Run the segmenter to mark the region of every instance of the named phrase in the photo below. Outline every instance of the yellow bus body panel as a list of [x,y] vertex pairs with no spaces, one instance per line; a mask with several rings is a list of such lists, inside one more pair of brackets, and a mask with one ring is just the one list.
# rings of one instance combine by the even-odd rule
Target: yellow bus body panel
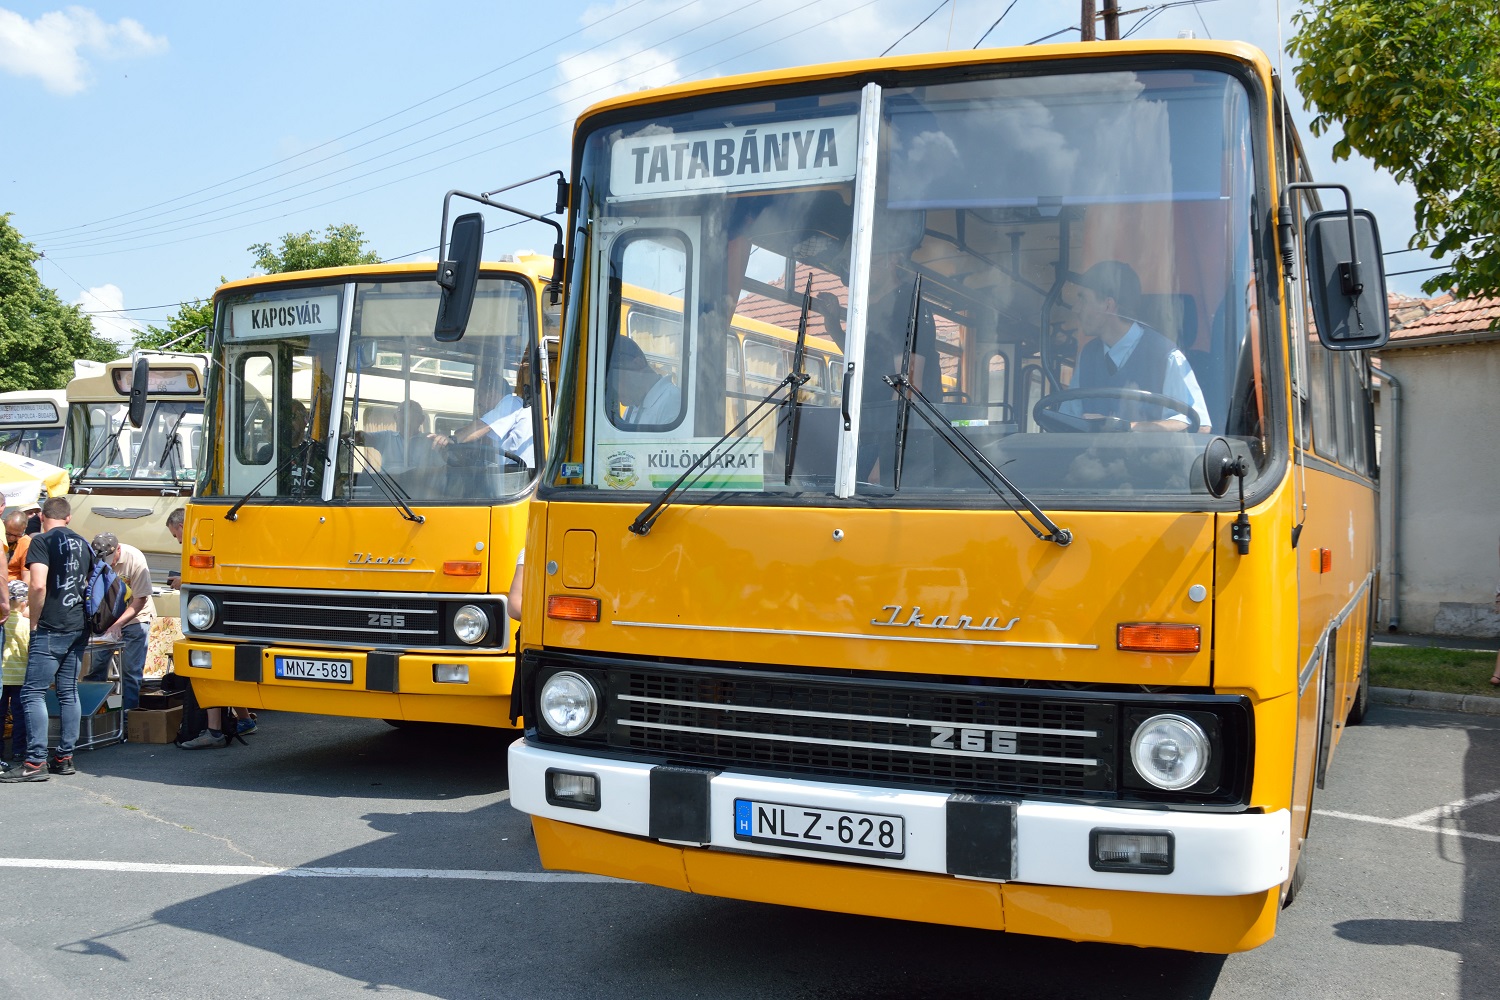
[[[1214,515],[1204,513],[1133,513],[1067,512],[1056,516],[1076,537],[1068,548],[1037,540],[1009,511],[930,511],[919,518],[894,510],[673,506],[644,538],[626,530],[636,506],[551,503],[536,514],[546,520],[545,551],[581,561],[577,533],[591,532],[597,545],[589,588],[569,588],[566,581],[581,576],[571,564],[545,576],[547,595],[596,596],[601,602],[601,622],[544,621],[544,646],[670,658],[1089,683],[1207,686],[1211,681],[1212,602],[1190,597],[1194,585],[1212,591]],[[1199,628],[1200,649],[1191,653],[1120,652],[1115,645],[1119,623],[1175,623]]]
[[1279,891],[1228,897],[1190,896],[977,881],[944,876],[692,849],[534,817],[533,829],[544,868],[582,870],[701,894],[830,911],[1062,938],[1216,953],[1244,951],[1260,945],[1273,936],[1279,905]]

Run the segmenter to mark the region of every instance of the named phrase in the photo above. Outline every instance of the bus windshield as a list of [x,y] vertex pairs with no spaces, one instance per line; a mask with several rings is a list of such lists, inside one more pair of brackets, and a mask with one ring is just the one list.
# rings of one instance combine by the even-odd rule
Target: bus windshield
[[[574,254],[574,320],[590,330],[564,374],[557,451],[547,480],[550,489],[626,492],[661,489],[702,457],[686,488],[820,501],[832,497],[889,505],[1003,504],[952,438],[960,436],[1028,495],[1059,506],[1201,505],[1206,496],[1198,461],[1211,436],[1222,435],[1248,460],[1250,486],[1275,459],[1270,342],[1260,324],[1251,226],[1256,198],[1249,95],[1237,78],[1216,69],[1179,69],[1046,74],[819,93],[803,86],[745,103],[607,124],[585,138],[580,175],[583,230]],[[720,446],[713,445],[776,386],[771,403]],[[806,380],[793,403],[787,382],[800,360]],[[575,435],[567,424],[581,415],[587,430]]]
[[55,465],[60,463],[63,441],[64,427],[29,428],[0,426],[0,450],[47,462]]
[[535,475],[536,408],[532,406],[537,336],[529,286],[521,279],[482,277],[465,339],[446,345],[431,339],[438,293],[432,280],[364,280],[337,285],[257,288],[221,299],[219,320],[224,370],[211,394],[210,412],[223,415],[224,457],[204,483],[203,496],[255,496],[327,502],[488,502],[526,492]]
[[140,428],[129,425],[126,402],[74,400],[69,406],[69,432],[70,466],[75,482],[98,480],[191,484],[197,476],[196,460],[201,443],[202,401],[151,401]]

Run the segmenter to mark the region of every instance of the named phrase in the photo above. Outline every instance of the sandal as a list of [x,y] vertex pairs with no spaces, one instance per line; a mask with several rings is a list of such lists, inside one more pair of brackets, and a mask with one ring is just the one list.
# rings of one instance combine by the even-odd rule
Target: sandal
[[1492,675],[1488,682],[1493,686],[1500,687],[1500,673]]

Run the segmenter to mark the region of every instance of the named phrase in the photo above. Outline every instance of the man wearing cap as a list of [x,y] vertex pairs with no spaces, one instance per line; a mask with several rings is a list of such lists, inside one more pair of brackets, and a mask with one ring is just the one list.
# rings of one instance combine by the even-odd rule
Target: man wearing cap
[[[1137,321],[1142,295],[1139,277],[1129,265],[1117,260],[1100,261],[1072,280],[1078,289],[1073,311],[1081,334],[1095,338],[1082,345],[1070,389],[1124,389],[1156,393],[1190,405],[1197,415],[1203,432],[1210,429],[1210,419],[1202,390],[1184,354],[1167,337]],[[1189,426],[1186,416],[1169,408],[1133,400],[1102,396],[1095,398],[1068,400],[1059,409],[1074,416],[1095,415],[1125,419],[1132,429],[1182,430]]]
[[121,708],[127,712],[138,707],[151,624],[156,614],[152,593],[150,571],[143,553],[135,547],[119,541],[114,533],[105,532],[95,535],[92,545],[95,556],[111,565],[123,581],[130,587],[131,597],[119,619],[107,631],[105,636],[123,641],[121,661],[122,695]]

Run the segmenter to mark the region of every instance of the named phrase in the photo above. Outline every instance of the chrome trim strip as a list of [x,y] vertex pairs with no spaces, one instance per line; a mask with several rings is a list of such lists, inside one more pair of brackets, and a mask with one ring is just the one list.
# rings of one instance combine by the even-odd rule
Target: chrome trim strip
[[910,642],[995,647],[1089,650],[1099,650],[1098,644],[1056,643],[1005,641],[987,641],[920,637],[916,636],[881,636],[858,633],[839,633],[767,628],[696,625],[614,620],[611,624],[618,626],[726,633],[779,635],[842,639],[861,639],[880,642]]
[[[284,622],[269,623],[237,621],[225,619],[222,625],[253,629],[269,629],[273,630],[286,629],[351,632],[365,634],[373,632],[394,633],[398,636],[439,635],[441,630],[431,629],[385,628],[364,626],[308,625],[293,624]],[[239,638],[258,638],[243,635]]]
[[771,734],[693,727],[685,727],[629,720],[619,720],[620,725],[664,731],[742,738],[752,740],[816,744],[839,747],[915,753],[975,759],[982,758],[1002,760],[1084,766],[1092,766],[1098,763],[1097,758],[1072,758],[984,752],[969,752],[936,748],[856,741],[835,740],[811,737]]
[[1341,626],[1348,618],[1360,600],[1373,585],[1374,575],[1373,570],[1365,579],[1348,602],[1324,627],[1315,644],[1313,653],[1309,661],[1301,670],[1298,681],[1298,697],[1302,696],[1316,671],[1326,656],[1326,645],[1331,631]]
[[192,583],[181,588],[185,596],[202,593],[212,596],[259,595],[278,596],[282,595],[324,597],[335,596],[341,599],[352,600],[371,598],[413,600],[452,600],[501,602],[500,595],[435,592],[404,592],[262,587]]
[[378,568],[363,564],[356,567],[343,566],[337,567],[303,565],[299,566],[287,565],[219,563],[222,568],[237,568],[261,570],[279,570],[347,572],[356,570],[361,573],[373,572],[419,574],[431,574],[436,571],[432,569],[396,569]]
[[1324,641],[1326,637],[1326,633],[1315,646],[1312,654],[1299,675],[1298,684],[1298,697],[1302,696],[1324,658]]
[[233,606],[245,608],[285,608],[298,610],[335,611],[351,611],[365,613],[389,614],[393,613],[438,615],[439,611],[437,607],[415,608],[378,608],[367,605],[357,606],[332,605],[324,604],[315,605],[272,602],[258,602],[241,598],[227,598],[222,602],[227,606]]
[[958,725],[946,720],[909,719],[879,716],[855,715],[815,711],[803,711],[762,707],[747,707],[620,694],[616,696],[618,701],[623,701],[758,714],[864,722],[873,722],[912,726],[941,726],[947,728],[1047,735],[1098,737],[1097,730],[1052,729],[988,724]]

